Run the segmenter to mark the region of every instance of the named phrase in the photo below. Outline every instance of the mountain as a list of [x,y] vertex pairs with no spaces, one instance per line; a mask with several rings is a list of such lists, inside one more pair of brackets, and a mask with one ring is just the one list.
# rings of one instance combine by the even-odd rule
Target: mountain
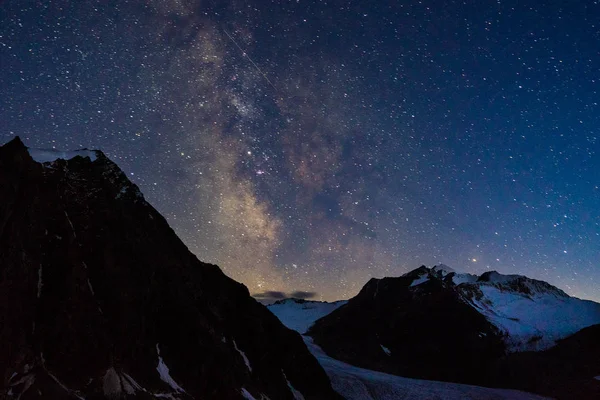
[[[309,336],[303,336],[309,349],[326,371],[330,378],[334,389],[348,400],[411,400],[416,399],[471,400],[540,400],[546,398],[532,394],[509,389],[496,389],[462,384],[414,379],[397,376],[354,366],[328,356]],[[291,299],[286,299],[268,306],[269,310],[275,314],[286,326],[299,332],[305,332],[316,320],[338,308],[344,305],[347,301],[340,301],[332,303]],[[512,387],[506,382],[499,382],[497,386]]]
[[491,379],[488,368],[506,355],[518,351],[547,349],[559,340],[575,333],[583,328],[600,322],[600,304],[570,297],[560,290],[544,282],[517,275],[502,275],[496,272],[487,272],[479,276],[458,273],[442,265],[433,268],[421,267],[398,278],[371,279],[356,296],[343,306],[317,321],[308,332],[328,355],[351,364],[401,376],[488,385]]
[[100,151],[82,151],[67,153],[28,150],[18,138],[0,147],[0,380],[0,398],[13,399],[45,398],[50,399],[160,398],[181,399],[338,399],[326,374],[307,348],[299,334],[286,328],[263,306],[250,297],[247,288],[224,275],[217,266],[200,262],[179,239],[163,217],[153,208],[119,168]]

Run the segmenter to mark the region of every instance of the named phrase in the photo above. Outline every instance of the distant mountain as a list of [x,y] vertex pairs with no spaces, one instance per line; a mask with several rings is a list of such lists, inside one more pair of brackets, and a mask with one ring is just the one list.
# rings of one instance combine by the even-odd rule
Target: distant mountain
[[306,300],[302,299],[290,298],[277,301],[267,308],[280,319],[287,327],[296,331],[302,334],[306,333],[312,324],[317,320],[329,314],[338,308],[347,303],[347,301],[326,302]]
[[[321,364],[329,376],[335,390],[349,400],[405,400],[428,399],[461,400],[540,400],[545,398],[532,394],[509,389],[497,389],[453,383],[405,378],[354,366],[328,356],[309,336],[303,336],[309,349]],[[347,301],[340,301],[332,303],[300,300],[296,299],[285,299],[267,307],[287,326],[300,332],[304,332],[318,319],[324,315],[344,305]],[[506,382],[502,382],[497,385],[507,387]]]
[[486,384],[490,378],[487,368],[510,352],[547,349],[562,339],[586,327],[600,322],[600,304],[570,297],[560,290],[544,282],[517,275],[502,275],[496,272],[488,272],[478,276],[459,273],[442,264],[433,268],[421,267],[398,278],[371,279],[358,294],[344,305],[316,322],[308,332],[327,354],[337,359],[359,366],[403,376],[480,384]]
[[250,297],[247,288],[225,276],[218,267],[198,261],[124,173],[100,151],[83,151],[67,153],[28,150],[18,138],[0,148],[0,381],[0,399],[121,399],[125,398],[148,399],[334,399],[339,397],[332,389],[326,373],[307,349],[299,334],[286,328],[263,306]]

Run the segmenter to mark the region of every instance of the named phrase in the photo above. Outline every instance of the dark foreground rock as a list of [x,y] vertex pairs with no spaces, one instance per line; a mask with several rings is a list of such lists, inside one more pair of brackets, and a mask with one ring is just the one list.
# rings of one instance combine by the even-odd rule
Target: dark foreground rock
[[225,276],[218,267],[200,262],[181,242],[162,216],[146,202],[136,186],[102,152],[88,152],[90,157],[77,156],[67,161],[60,159],[43,165],[34,160],[18,138],[0,148],[0,366],[1,398],[89,399],[133,397],[137,398],[260,399],[324,399],[338,398],[322,368],[308,351],[299,334],[286,328],[265,308],[250,297],[247,288]]
[[489,372],[491,384],[498,387],[509,387],[536,393],[563,400],[574,399],[600,399],[600,325],[595,325],[584,329],[573,335],[560,341],[555,347],[542,352],[525,352],[511,354],[497,362]]

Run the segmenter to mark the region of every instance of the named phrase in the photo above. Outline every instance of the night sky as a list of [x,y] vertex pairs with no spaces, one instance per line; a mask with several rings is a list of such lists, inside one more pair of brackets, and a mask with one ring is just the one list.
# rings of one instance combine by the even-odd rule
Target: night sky
[[0,144],[19,135],[28,147],[67,149],[100,148],[126,172],[200,260],[218,264],[229,276],[247,285],[251,293],[313,291],[315,299],[332,300],[354,296],[371,277],[397,276],[420,266],[443,263],[463,272],[480,273],[490,269],[545,280],[576,296],[600,301],[600,2],[592,1],[485,0],[481,1],[154,1],[43,1],[7,0],[0,2]]

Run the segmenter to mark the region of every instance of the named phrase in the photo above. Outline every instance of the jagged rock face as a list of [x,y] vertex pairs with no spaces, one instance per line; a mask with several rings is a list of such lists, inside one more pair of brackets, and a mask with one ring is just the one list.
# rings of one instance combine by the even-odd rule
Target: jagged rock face
[[[463,301],[453,285],[440,279],[431,279],[419,283],[419,278],[430,271],[423,267],[402,277],[394,278],[372,279],[363,288],[359,294],[343,306],[316,322],[308,333],[331,356],[358,366],[408,377],[463,382],[482,382],[481,366],[501,356],[505,350],[500,333],[487,319]],[[413,281],[419,284],[412,287]]]
[[0,148],[0,378],[3,384],[0,398],[126,398],[154,398],[158,397],[234,399],[245,398],[295,399],[300,392],[306,399],[337,399],[323,370],[307,350],[300,336],[284,327],[270,312],[250,297],[247,289],[224,275],[218,267],[200,262],[177,237],[162,216],[146,202],[139,191],[114,164],[100,152],[93,153],[95,159],[80,157],[43,164],[34,161],[18,138]]

